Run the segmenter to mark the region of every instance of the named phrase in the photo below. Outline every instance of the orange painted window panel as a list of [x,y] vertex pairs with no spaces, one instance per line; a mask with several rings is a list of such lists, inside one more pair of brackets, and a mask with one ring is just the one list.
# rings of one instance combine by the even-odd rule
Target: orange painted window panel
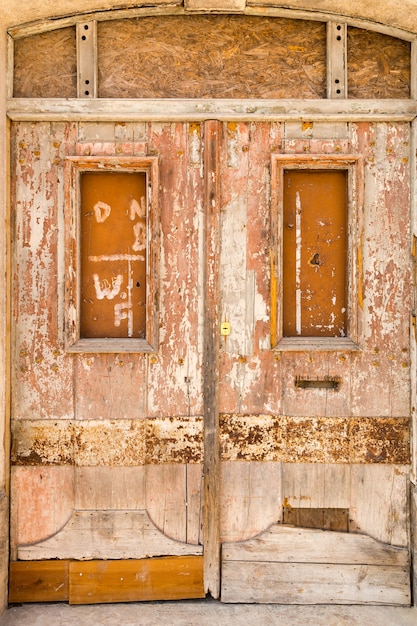
[[289,170],[284,171],[283,221],[283,335],[287,337],[342,337],[346,335],[347,315],[347,172],[343,170]]
[[83,172],[81,176],[81,273],[80,334],[81,338],[144,338],[146,329],[146,174],[142,172]]

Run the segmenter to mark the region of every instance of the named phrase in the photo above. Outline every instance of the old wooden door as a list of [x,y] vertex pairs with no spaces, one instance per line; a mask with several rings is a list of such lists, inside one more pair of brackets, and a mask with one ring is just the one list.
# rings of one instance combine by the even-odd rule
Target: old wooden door
[[[409,602],[406,501],[407,420],[391,415],[405,410],[405,366],[394,373],[397,395],[391,397],[390,415],[378,416],[373,397],[354,382],[366,372],[378,373],[374,346],[384,327],[375,328],[370,346],[363,340],[359,359],[354,304],[363,296],[352,287],[352,259],[357,259],[361,220],[358,202],[371,217],[374,203],[357,195],[360,165],[352,134],[350,144],[328,139],[334,155],[320,154],[320,138],[313,156],[292,153],[292,139],[283,140],[284,124],[271,122],[212,122],[93,125],[92,123],[18,123],[13,127],[14,183],[13,425],[12,600],[70,599],[71,603],[203,596],[206,590],[226,601]],[[126,251],[89,251],[94,285],[82,306],[109,301],[111,323],[126,335],[97,337],[77,322],[77,275],[89,266],[80,262],[83,233],[73,226],[84,200],[76,187],[81,177],[103,171],[116,178],[119,170],[138,172],[148,190],[145,204],[131,192],[119,216],[126,228],[135,256],[146,242],[148,268],[131,282],[132,290],[146,280],[147,322],[131,337],[125,307],[123,269],[106,275],[98,262],[125,259]],[[304,257],[298,241],[290,247],[301,254],[301,271],[317,273],[326,265],[330,238],[342,244],[336,259],[346,288],[336,293],[329,276],[324,280],[330,303],[326,319],[337,319],[336,330],[314,333],[323,320],[312,313],[314,282],[297,285],[297,272],[287,272],[285,229],[301,238],[308,208],[308,194],[297,184],[298,171],[325,203],[327,191],[320,191],[322,172],[338,188],[339,218],[336,234],[331,235],[331,214],[323,210],[308,228],[318,227]],[[85,211],[100,227],[115,208],[117,198],[95,197]],[[290,288],[301,289],[310,323],[308,330],[292,321]],[[382,144],[407,130],[395,125],[364,130],[361,140]],[[400,245],[393,270],[401,276],[409,270]],[[378,202],[378,219],[389,219],[389,205]],[[295,192],[286,209],[284,188],[296,182]],[[393,361],[404,342],[397,338],[390,348]],[[396,238],[407,232],[400,219],[395,225]],[[369,490],[378,478],[389,489]],[[393,181],[401,160],[384,176]],[[319,138],[334,128],[318,127]],[[302,581],[305,591],[293,591]],[[367,298],[379,298],[369,289]]]
[[[412,269],[408,247],[410,191],[410,110],[403,102],[409,95],[409,43],[341,23],[240,15],[149,14],[146,7],[137,19],[62,23],[56,31],[16,33],[12,110],[12,203],[12,525],[11,600],[91,602],[201,596],[208,592],[227,602],[334,603],[408,603],[410,598],[407,499],[410,397],[409,313],[412,296]],[[348,55],[349,86],[341,73]],[[48,39],[55,55],[44,54]]]

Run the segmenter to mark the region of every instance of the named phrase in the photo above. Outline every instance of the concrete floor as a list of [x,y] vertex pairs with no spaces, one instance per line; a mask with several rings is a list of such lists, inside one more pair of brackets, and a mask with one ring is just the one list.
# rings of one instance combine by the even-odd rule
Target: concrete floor
[[177,602],[152,602],[121,604],[70,606],[66,604],[31,604],[10,607],[0,619],[0,626],[184,626],[346,626],[417,626],[417,608],[406,608],[371,606],[302,606],[223,604],[217,601],[209,599]]

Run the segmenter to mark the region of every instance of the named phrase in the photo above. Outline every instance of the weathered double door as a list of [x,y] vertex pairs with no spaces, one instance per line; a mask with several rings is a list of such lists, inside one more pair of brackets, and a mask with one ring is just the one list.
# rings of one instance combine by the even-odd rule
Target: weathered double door
[[[382,416],[357,380],[368,370],[376,377],[374,348],[385,329],[373,328],[373,337],[364,340],[360,357],[353,342],[296,344],[295,330],[287,346],[276,349],[282,330],[282,280],[294,294],[301,289],[297,276],[286,278],[281,263],[283,231],[295,226],[282,220],[278,154],[298,155],[302,172],[318,161],[303,161],[306,149],[322,156],[321,171],[349,172],[360,150],[376,150],[397,132],[408,134],[400,125],[367,125],[359,135],[341,123],[344,140],[334,140],[335,127],[325,124],[303,144],[306,129],[297,123],[208,121],[187,123],[14,123],[12,130],[13,178],[12,197],[13,225],[12,530],[12,601],[48,599],[91,602],[204,596],[207,591],[228,601],[327,602],[408,602],[408,559],[406,521],[407,380],[400,368],[389,414]],[[86,237],[77,211],[89,213],[98,225],[105,222],[113,202],[103,197],[98,207],[85,207],[78,181],[95,166],[94,172],[145,172],[145,205],[133,195],[120,215],[129,226],[132,248],[90,254],[91,263],[147,260],[140,279],[116,269],[106,277],[102,268],[93,274],[92,307],[95,299],[112,304],[110,321],[122,334],[93,340],[83,325],[82,247]],[[137,305],[145,308],[144,326],[134,338],[126,303],[133,288],[142,289]],[[340,193],[346,216],[335,239],[346,238],[341,263],[350,267],[346,178]],[[383,466],[362,442],[368,428],[384,452]],[[326,251],[317,247],[305,261],[315,275],[326,261]],[[402,276],[410,270],[399,246],[394,271]],[[295,320],[309,310],[308,299],[303,309],[294,295]],[[384,175],[396,181],[402,155]],[[389,207],[381,198],[378,220],[388,220]],[[396,434],[383,441],[376,433],[380,425]],[[242,543],[266,531],[262,546]],[[376,479],[390,487],[377,493],[369,489]],[[395,354],[407,338],[397,336],[390,353]],[[393,492],[400,494],[387,512],[383,505]],[[393,226],[399,238],[406,236],[400,220]],[[375,206],[369,202],[366,211],[372,216]]]

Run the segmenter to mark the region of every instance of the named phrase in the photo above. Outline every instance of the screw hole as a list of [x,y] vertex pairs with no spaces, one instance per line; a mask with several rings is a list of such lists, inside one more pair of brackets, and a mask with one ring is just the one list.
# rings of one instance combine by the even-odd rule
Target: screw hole
[[[88,85],[90,84],[90,81],[89,80],[85,80],[85,84]],[[336,82],[338,82],[337,80]]]
[[87,30],[89,29],[89,27],[86,23],[86,25],[84,25],[84,29]]
[[86,40],[86,36],[84,35],[83,34],[81,38],[84,42]]
[[87,89],[87,91],[85,91],[85,95],[88,96],[90,95],[90,93]]
[[337,78],[335,81],[336,84],[339,84],[340,82],[339,78],[338,80]]
[[339,34],[337,37],[338,42],[339,40],[340,42],[342,38]]
[[340,26],[342,25],[337,25],[337,30],[340,31],[342,27]]
[[340,94],[341,92],[340,88],[339,90],[338,88],[336,91],[337,94]]

